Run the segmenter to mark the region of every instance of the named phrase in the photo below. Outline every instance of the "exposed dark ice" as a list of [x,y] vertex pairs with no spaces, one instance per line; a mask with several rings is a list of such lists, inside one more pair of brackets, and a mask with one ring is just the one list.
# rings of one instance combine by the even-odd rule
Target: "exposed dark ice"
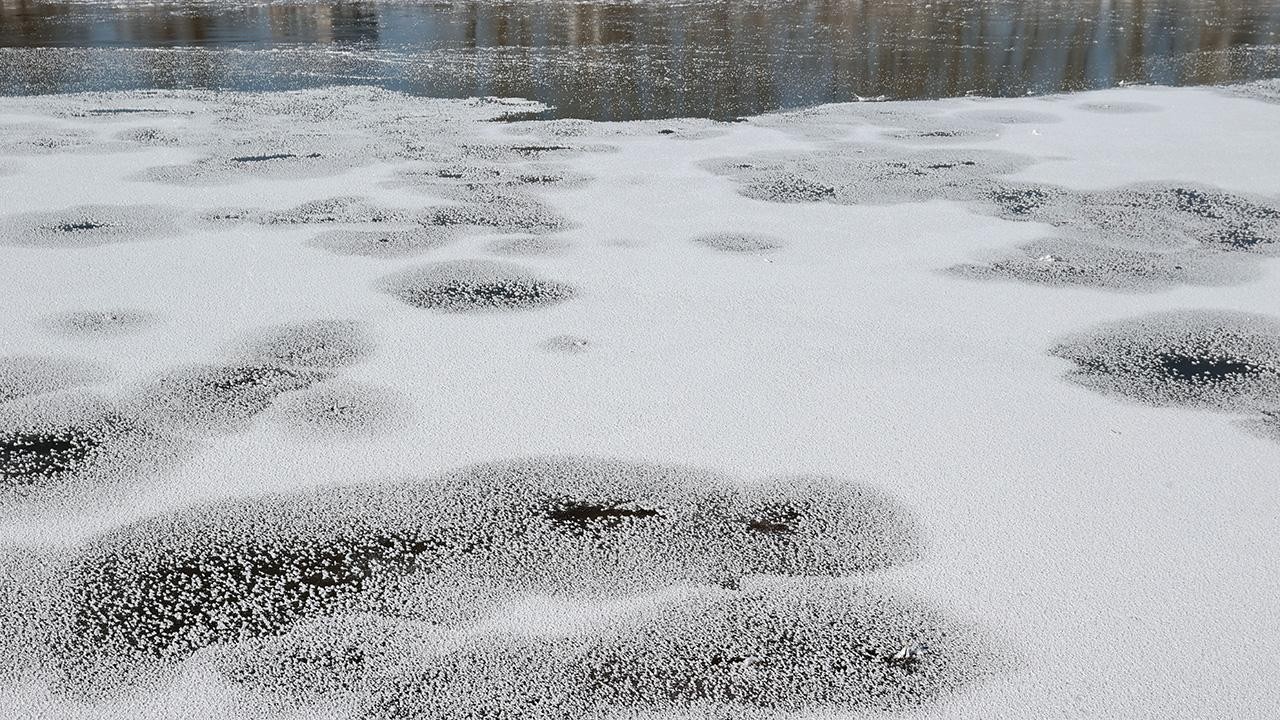
[[153,205],[81,205],[54,211],[26,212],[0,217],[0,245],[11,245],[50,248],[82,248],[118,243],[160,239],[176,236],[180,230],[173,219],[181,213],[172,208]]
[[[555,457],[491,463],[420,481],[326,489],[222,501],[150,517],[100,535],[73,552],[58,574],[54,620],[45,630],[54,669],[67,687],[89,694],[132,682],[214,644],[241,644],[242,662],[262,662],[294,633],[326,633],[335,616],[355,614],[411,623],[418,642],[430,641],[433,631],[481,618],[505,602],[531,594],[585,600],[679,587],[737,587],[755,575],[820,578],[856,575],[910,561],[918,555],[920,540],[913,519],[889,498],[867,486],[833,478],[782,477],[746,485],[717,473],[696,468],[587,458]],[[795,608],[811,603],[813,630],[821,635],[819,615],[864,612],[848,602],[824,606],[822,584],[801,586],[775,601]],[[775,600],[749,595],[741,609],[721,589],[695,592],[691,614],[757,612],[746,607]],[[850,634],[892,632],[871,613],[861,631],[849,624]],[[683,651],[678,643],[644,671],[657,673]],[[692,631],[694,626],[654,618],[666,634]],[[886,640],[885,655],[899,651],[906,637]],[[656,702],[656,696],[616,699],[639,706]],[[710,643],[711,628],[688,642]],[[873,682],[908,681],[892,673]],[[271,672],[308,671],[282,666]],[[886,658],[865,660],[893,667]]]
[[536,309],[561,303],[574,297],[577,292],[573,286],[544,277],[513,263],[483,260],[454,260],[415,266],[382,278],[376,283],[377,288],[414,307],[447,312],[502,312]]
[[1053,347],[1050,352],[1076,365],[1067,378],[1090,389],[1152,405],[1197,407],[1237,413],[1254,413],[1271,409],[1280,403],[1280,319],[1258,314],[1227,311],[1191,310],[1151,314],[1108,324],[1067,339]]

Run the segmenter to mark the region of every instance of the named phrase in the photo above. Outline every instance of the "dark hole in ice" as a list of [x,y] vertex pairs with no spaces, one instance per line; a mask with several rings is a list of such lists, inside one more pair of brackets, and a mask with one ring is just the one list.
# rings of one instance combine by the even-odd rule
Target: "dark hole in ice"
[[63,223],[52,226],[52,229],[58,232],[78,232],[94,230],[109,227],[107,223],[101,223],[91,220],[82,220]]
[[1159,355],[1158,366],[1162,374],[1182,382],[1193,383],[1212,383],[1232,380],[1260,373],[1262,368],[1245,360],[1224,356],[1196,356],[1179,353],[1166,352]]
[[512,151],[522,155],[535,155],[543,153],[573,149],[568,146],[554,145],[528,145],[526,146],[513,146],[510,148]]
[[84,429],[73,427],[54,432],[0,432],[0,485],[7,487],[18,487],[34,485],[44,481],[56,481],[77,471],[102,443],[100,439]]
[[[271,154],[244,156],[230,158],[232,162],[241,163],[263,162],[282,159],[290,159],[300,157],[292,153],[279,153],[277,154]],[[319,157],[318,153],[307,157]]]
[[546,511],[546,517],[556,524],[576,526],[579,530],[594,526],[614,527],[629,519],[643,519],[661,516],[657,510],[646,508],[633,508],[621,507],[624,502],[606,504],[569,501],[562,501]]
[[796,508],[785,505],[764,508],[756,517],[748,521],[748,528],[758,533],[772,535],[794,533],[803,516]]
[[509,123],[551,119],[554,113],[549,109],[545,110],[507,112],[493,118],[490,122],[509,122]]

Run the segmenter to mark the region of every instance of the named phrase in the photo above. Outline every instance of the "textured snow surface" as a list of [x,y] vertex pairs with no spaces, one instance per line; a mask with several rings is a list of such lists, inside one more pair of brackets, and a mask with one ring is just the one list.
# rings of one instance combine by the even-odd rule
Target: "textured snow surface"
[[1273,83],[1220,89],[1130,88],[1060,97],[834,105],[725,123],[683,120],[606,124],[574,120],[503,122],[541,109],[521,99],[429,100],[364,87],[281,93],[138,92],[0,99],[0,643],[0,705],[19,718],[508,718],[719,717],[1052,718],[1271,718],[1280,695],[1268,672],[1280,650],[1280,533],[1280,111]]

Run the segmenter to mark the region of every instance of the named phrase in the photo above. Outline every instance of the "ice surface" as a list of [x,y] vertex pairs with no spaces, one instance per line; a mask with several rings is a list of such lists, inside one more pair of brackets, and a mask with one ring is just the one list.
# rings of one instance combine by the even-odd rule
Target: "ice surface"
[[0,339],[0,705],[19,718],[812,717],[975,718],[1270,718],[1280,690],[1257,675],[1280,650],[1276,623],[1280,441],[1280,108],[1267,84],[1217,89],[1128,88],[1060,97],[830,105],[727,123],[692,119],[621,123],[491,120],[542,109],[525,100],[431,100],[360,87],[285,93],[146,92],[9,98],[0,101]]

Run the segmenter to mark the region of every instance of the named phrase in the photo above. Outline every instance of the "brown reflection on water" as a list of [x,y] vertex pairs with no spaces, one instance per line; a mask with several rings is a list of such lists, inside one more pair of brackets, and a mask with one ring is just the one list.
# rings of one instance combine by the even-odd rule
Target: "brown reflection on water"
[[958,0],[924,3],[917,0],[797,0],[790,2],[585,2],[271,3],[196,2],[121,6],[0,0],[0,55],[0,92],[15,93],[134,87],[296,88],[336,83],[373,83],[418,94],[448,96],[484,94],[530,97],[557,105],[560,115],[613,118],[695,115],[725,117],[776,108],[866,97],[921,98],[968,94],[1007,95],[1105,87],[1124,82],[1207,85],[1280,75],[1280,0]]

